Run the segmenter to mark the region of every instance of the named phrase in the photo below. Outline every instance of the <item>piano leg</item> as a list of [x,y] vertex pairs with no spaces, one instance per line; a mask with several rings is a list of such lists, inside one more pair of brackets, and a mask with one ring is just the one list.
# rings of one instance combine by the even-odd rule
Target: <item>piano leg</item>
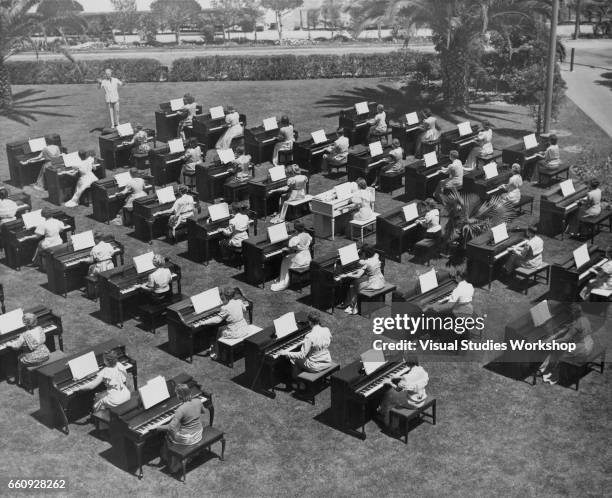
[[124,321],[123,312],[123,307],[122,300],[117,300],[118,312],[118,326],[119,328],[123,328],[123,319]]
[[149,234],[149,239],[148,241],[150,246],[152,244],[153,240],[153,225],[154,221],[147,221],[147,223]]
[[134,362],[133,366],[133,370],[132,374],[133,380],[134,391],[137,391],[138,389],[138,375],[136,363]]
[[194,335],[192,331],[190,329],[189,336],[189,364],[193,363],[194,347]]
[[54,398],[56,402],[57,406],[57,411],[61,418],[63,424],[61,428],[62,432],[67,435],[69,434],[69,424],[65,410],[62,404],[58,398]]
[[212,428],[213,425],[214,419],[214,412],[215,414],[214,406],[211,400],[204,406],[209,410],[209,424]]
[[493,270],[495,262],[494,263],[494,260],[489,263],[488,280],[488,289],[490,292],[491,288],[492,281],[493,275]]
[[139,480],[143,478],[142,457],[142,449],[144,445],[144,441],[140,441],[135,443],[137,462],[138,471],[137,476]]
[[366,422],[367,408],[367,403],[361,403],[361,420],[362,424],[361,427],[360,436],[359,434],[360,439],[365,440],[366,438],[365,426]]

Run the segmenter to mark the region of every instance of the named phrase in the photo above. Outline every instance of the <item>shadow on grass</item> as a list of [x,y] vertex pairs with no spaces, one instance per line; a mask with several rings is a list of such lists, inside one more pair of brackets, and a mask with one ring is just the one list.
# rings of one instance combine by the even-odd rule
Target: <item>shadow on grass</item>
[[28,126],[32,122],[38,121],[38,116],[63,117],[74,117],[73,115],[54,111],[54,109],[70,106],[67,104],[58,104],[53,102],[69,95],[64,95],[33,98],[45,92],[44,90],[26,89],[13,95],[13,104],[10,108],[4,109],[0,109],[0,116],[4,117],[12,121]]
[[596,84],[602,86],[608,87],[611,91],[612,89],[612,72],[601,73],[600,77],[604,79],[596,81],[595,82]]

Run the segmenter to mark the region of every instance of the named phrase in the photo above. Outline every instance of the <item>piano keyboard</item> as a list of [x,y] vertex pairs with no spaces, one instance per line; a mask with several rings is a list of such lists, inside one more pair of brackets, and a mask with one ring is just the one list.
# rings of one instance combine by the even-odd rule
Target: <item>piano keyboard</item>
[[352,273],[357,270],[361,268],[361,267],[357,262],[356,264],[352,264],[344,269],[343,273],[337,275],[333,278],[337,281],[342,280],[342,279],[347,277]]
[[[60,391],[68,396],[72,395],[77,389],[87,384],[93,380],[104,367],[104,365],[98,367],[98,371],[82,379],[75,381],[69,385],[63,387],[59,389]],[[125,362],[121,362],[128,371],[134,366],[130,363]]]
[[219,316],[219,313],[216,313],[209,315],[194,322],[193,321],[192,327],[195,328],[202,326],[208,319]]
[[417,223],[415,222],[413,223],[401,228],[403,231],[407,231],[417,226]]
[[17,238],[17,241],[22,242],[29,239],[38,238],[38,235],[34,234],[26,236]]
[[599,268],[605,264],[608,260],[607,258],[604,258],[596,264],[591,267],[587,270],[579,275],[579,280],[581,280],[585,278],[590,273],[595,273],[595,268]]
[[526,242],[522,242],[510,247],[494,256],[494,260],[497,260],[507,255],[513,249],[517,249],[526,244],[524,243]]
[[[131,292],[136,290],[146,284],[146,282],[141,282],[132,285],[128,287],[121,289],[120,290],[120,294],[123,295]],[[172,275],[172,280],[175,280],[177,278],[177,274],[172,272],[171,277]]]
[[273,349],[266,354],[273,359],[278,358],[281,354],[289,352],[298,348],[304,341],[303,337],[299,337],[287,343],[286,343],[279,347]]
[[178,157],[173,159],[168,159],[166,160],[166,164],[172,164],[183,160],[183,158],[182,157]]
[[382,163],[388,162],[386,158],[383,158],[379,160],[371,163],[368,166],[368,167],[372,167]]
[[[67,267],[72,267],[85,262],[89,262],[89,255],[66,261],[65,260],[64,266]],[[119,249],[115,249],[115,250],[112,255],[115,255],[119,253]]]
[[218,126],[210,128],[209,131],[218,131],[223,129],[226,127],[223,125],[219,126]]
[[[139,435],[145,435],[148,433],[169,422],[173,417],[177,407],[175,407],[165,412],[146,423],[134,429]],[[206,398],[202,396],[199,396],[192,398],[200,400],[203,404],[206,402]]]
[[501,190],[502,188],[503,187],[499,186],[495,188],[487,191],[486,192],[487,195],[491,195]]
[[[56,329],[56,325],[52,323],[52,324],[47,325],[42,327],[42,329],[45,334]],[[0,342],[0,350],[5,349],[11,341],[15,340],[16,338],[17,337],[13,337],[5,341]]]
[[382,388],[386,381],[398,376],[401,376],[409,370],[408,366],[404,364],[400,364],[395,368],[391,370],[384,375],[357,390],[357,394],[366,398],[370,396]]
[[222,232],[229,227],[220,227],[220,228],[213,230],[207,232],[207,235],[210,236],[215,235]]
[[441,172],[441,170],[438,170],[433,173],[424,176],[427,178],[432,178],[440,174]]
[[565,207],[564,209],[566,212],[576,207],[577,207],[578,203],[576,202],[574,202]]
[[281,249],[270,252],[264,254],[264,259],[268,259],[281,254],[283,253],[283,248],[281,248]]
[[230,172],[226,171],[218,173],[217,173],[210,176],[217,178],[228,176],[230,175]]
[[423,304],[426,304],[424,305],[436,304],[450,296],[452,294],[453,290],[449,290],[449,291],[441,295],[439,295]]
[[267,143],[278,140],[275,138],[277,137],[274,137],[270,138],[261,140],[261,143]]
[[530,156],[525,157],[525,161],[529,161],[534,159],[537,158],[544,158],[544,154],[540,152],[535,154],[534,154]]

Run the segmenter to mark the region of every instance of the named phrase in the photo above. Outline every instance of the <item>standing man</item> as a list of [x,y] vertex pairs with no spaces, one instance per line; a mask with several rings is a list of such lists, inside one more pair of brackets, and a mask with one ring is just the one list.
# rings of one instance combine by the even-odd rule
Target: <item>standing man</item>
[[112,76],[112,69],[107,68],[103,79],[98,79],[99,88],[103,89],[105,93],[105,100],[107,104],[110,116],[112,129],[119,124],[119,87],[125,84],[120,80]]

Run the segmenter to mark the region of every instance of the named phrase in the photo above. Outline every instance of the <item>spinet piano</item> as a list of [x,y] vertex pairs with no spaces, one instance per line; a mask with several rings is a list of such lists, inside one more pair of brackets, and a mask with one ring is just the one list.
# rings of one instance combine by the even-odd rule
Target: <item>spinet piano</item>
[[211,393],[203,391],[202,386],[188,374],[182,373],[167,381],[169,398],[147,409],[143,407],[139,396],[135,395],[127,402],[119,406],[110,408],[109,434],[114,458],[119,467],[128,471],[137,468],[137,475],[140,480],[143,476],[143,451],[145,446],[156,447],[150,449],[153,455],[158,456],[160,447],[165,437],[165,433],[155,429],[170,422],[174,416],[176,409],[182,404],[175,393],[175,389],[178,384],[185,384],[190,388],[193,399],[199,399],[209,412],[209,422],[212,426],[214,419],[214,407]]
[[[149,274],[155,270],[148,271],[138,274],[133,263],[106,271],[98,274],[98,283],[100,307],[100,318],[109,324],[116,324],[122,329],[124,320],[124,307],[129,310],[134,309],[147,293],[141,286],[147,283]],[[167,259],[166,266],[172,271],[173,282],[177,282],[177,293],[181,294],[181,268]],[[125,306],[128,300],[135,306]]]
[[[197,138],[199,143],[206,144],[207,149],[212,149],[215,147],[216,143],[229,127],[225,121],[225,116],[222,118],[213,119],[209,113],[200,115],[194,117],[193,124],[193,136]],[[240,124],[244,127],[246,127],[247,119],[245,114],[239,114]],[[227,110],[225,110],[225,114],[227,114]]]
[[507,184],[509,179],[512,175],[512,172],[507,168],[499,170],[497,176],[487,179],[483,171],[481,170],[477,170],[466,172],[463,177],[463,186],[462,191],[468,193],[472,192],[478,195],[483,200],[487,200],[494,196],[501,195],[506,192],[500,186]]
[[312,138],[302,141],[294,143],[294,149],[293,154],[294,162],[299,165],[302,169],[307,170],[309,175],[321,172],[321,164],[323,155],[326,149],[332,146],[337,139],[339,135],[337,132],[326,134],[327,141],[315,144]]
[[118,355],[118,361],[122,363],[133,378],[134,389],[137,389],[137,362],[126,354],[125,346],[114,339],[93,346],[76,353],[69,355],[55,362],[45,364],[37,370],[39,391],[40,411],[41,418],[50,426],[55,427],[60,426],[65,433],[69,434],[69,423],[82,417],[91,412],[95,392],[104,389],[103,384],[97,390],[76,392],[75,389],[88,383],[95,378],[98,372],[79,380],[74,380],[67,362],[91,351],[95,354],[99,369],[104,368],[103,353],[114,350]]
[[360,177],[364,178],[368,184],[374,183],[382,167],[389,164],[390,160],[387,155],[391,149],[390,145],[383,148],[383,154],[373,157],[371,156],[369,147],[360,144],[350,147],[347,162],[347,177],[348,181],[355,181]]
[[197,164],[195,172],[196,188],[199,195],[199,199],[204,202],[213,203],[215,199],[223,197],[224,193],[224,184],[232,175],[230,168],[232,164],[222,164],[216,153],[212,153],[213,158],[208,157],[204,164]]
[[560,184],[556,184],[543,192],[540,199],[539,230],[542,234],[553,237],[559,234],[564,234],[570,215],[579,210],[578,202],[586,198],[588,191],[588,187],[584,183],[574,181],[574,193],[564,198],[561,189]]
[[[67,293],[73,290],[81,288],[85,285],[85,279],[90,264],[89,259],[91,248],[74,251],[72,243],[67,243],[52,247],[46,250],[43,256],[44,260],[44,265],[48,279],[48,289],[53,292],[66,297]],[[123,266],[124,246],[111,236],[106,236],[103,239],[112,245],[114,249],[113,262],[116,267],[118,256]]]
[[[7,222],[1,225],[2,237],[4,244],[7,265],[17,270],[31,263],[38,244],[43,237],[35,233],[36,227],[26,229],[21,218],[16,220]],[[53,217],[63,222],[68,228],[62,234],[62,240],[67,241],[67,233],[74,233],[75,229],[75,222],[74,217],[68,215],[58,209],[54,208],[50,210]]]
[[[114,219],[124,204],[126,195],[119,194],[124,189],[119,187],[114,177],[108,177],[93,183],[91,189],[92,193],[93,217],[96,221],[107,223],[111,220]],[[150,193],[154,188],[152,185],[152,177],[147,175],[142,177],[145,179],[145,192]]]
[[[122,167],[127,167],[130,163],[133,145],[130,144],[133,135],[122,137],[115,130],[110,133],[101,134],[99,137],[99,148],[101,157],[104,162],[106,168],[111,170]],[[155,130],[145,129],[149,137],[155,140]]]
[[[44,305],[39,305],[23,310],[24,314],[29,312],[37,316],[38,324],[42,329],[46,337],[46,346],[50,351],[54,351],[58,348],[63,351],[63,331],[61,318]],[[5,378],[14,377],[17,369],[18,351],[8,347],[8,343],[18,338],[26,330],[25,325],[13,331],[0,335],[0,369]],[[55,339],[57,337],[58,346],[56,348]]]
[[339,128],[344,128],[344,135],[349,138],[350,145],[365,143],[369,130],[368,120],[373,119],[376,113],[377,103],[375,102],[368,102],[368,113],[358,115],[354,105],[353,107],[341,110],[339,114]]
[[245,153],[251,156],[253,165],[272,161],[274,147],[278,140],[279,130],[278,128],[266,131],[262,125],[248,129],[245,129],[244,134]]
[[[173,111],[170,102],[164,102],[159,105],[160,109],[155,111],[156,135],[157,139],[164,142],[178,137],[178,126],[183,117],[178,110]],[[196,116],[202,114],[202,106],[198,104],[196,107]]]
[[600,267],[608,261],[604,250],[595,245],[588,246],[590,260],[577,270],[573,254],[557,263],[552,264],[550,280],[550,288],[548,294],[548,298],[563,302],[578,302],[580,299],[579,294],[582,289],[596,274],[595,270]]
[[[402,206],[381,214],[376,217],[376,248],[384,252],[385,256],[396,261],[401,262],[401,257],[404,252],[421,238],[420,235],[424,234],[424,229],[418,224],[416,219],[406,223]],[[418,214],[423,215],[425,211],[422,207]],[[418,202],[413,200],[410,204],[414,203]]]
[[[449,272],[444,271],[436,272],[438,283],[436,287],[424,293],[420,292],[420,285],[417,280],[416,286],[404,292],[395,291],[392,296],[392,304],[391,315],[409,313],[421,314],[445,298],[451,295],[457,284],[456,280],[451,277]],[[415,339],[415,334],[410,336]]]
[[[48,201],[56,205],[60,205],[72,198],[79,176],[74,169],[64,165],[63,157],[61,156],[52,160],[52,165],[45,170],[45,182],[48,193]],[[98,179],[105,179],[106,173],[103,161],[99,158],[94,158],[94,173]]]
[[479,127],[473,123],[471,126],[472,132],[463,136],[460,136],[458,128],[456,126],[454,129],[442,132],[440,139],[441,149],[441,155],[448,155],[451,150],[458,150],[460,160],[464,163],[469,153],[476,144],[479,131]]
[[390,120],[389,124],[392,130],[392,138],[399,140],[404,152],[404,158],[409,155],[414,155],[416,151],[416,146],[418,138],[426,129],[423,123],[423,117],[419,112],[419,122],[408,126],[405,114],[397,120]]
[[496,244],[493,241],[491,232],[489,231],[468,241],[466,252],[468,275],[469,282],[476,286],[488,282],[489,289],[494,276],[494,271],[496,266],[504,261],[509,254],[511,247],[517,246],[524,240],[523,236],[516,233],[510,233],[507,239]]
[[155,186],[164,186],[171,183],[180,183],[180,175],[184,162],[184,152],[176,153],[170,153],[169,147],[166,143],[162,143],[149,151],[150,172],[153,178],[153,182]]
[[335,426],[342,430],[363,440],[366,439],[365,425],[373,418],[387,388],[384,382],[408,372],[409,368],[404,361],[388,361],[367,376],[363,370],[361,359],[347,365],[331,375],[331,412]]
[[261,217],[265,218],[271,213],[278,211],[279,207],[279,197],[286,190],[282,189],[287,186],[287,178],[276,181],[272,181],[266,178],[255,178],[248,181],[250,209],[254,211],[259,219]]
[[[192,359],[195,354],[211,346],[212,340],[216,336],[218,329],[221,324],[207,325],[202,325],[205,320],[219,314],[221,305],[202,313],[196,314],[190,298],[189,298],[168,306],[167,311],[168,335],[168,352],[173,355],[179,358],[188,358],[189,363],[192,363]],[[253,303],[247,299],[247,309],[249,317],[249,323],[252,323],[253,307]]]
[[284,352],[294,351],[300,348],[304,338],[311,329],[304,312],[298,312],[294,315],[299,329],[279,339],[275,338],[275,329],[273,325],[269,326],[258,332],[244,339],[245,363],[245,370],[244,377],[247,386],[272,398],[276,396],[274,388],[280,383],[290,383],[291,375],[290,361],[279,355]]
[[313,197],[311,201],[311,212],[313,215],[313,222],[316,235],[321,238],[331,237],[333,241],[336,234],[336,228],[339,228],[339,232],[343,232],[351,219],[353,211],[359,209],[352,201],[352,197],[348,197],[343,199],[337,199],[335,189],[331,189]]
[[[23,214],[31,210],[31,200],[30,195],[23,192],[17,192],[8,196],[8,199],[13,200],[17,205],[17,210],[15,214],[15,218],[20,219]],[[3,223],[0,223],[0,249],[3,249],[5,246],[5,239],[4,230],[1,229]]]
[[415,160],[406,165],[405,170],[405,195],[407,201],[418,199],[423,200],[432,196],[440,180],[447,178],[447,174],[442,172],[441,169],[449,165],[451,160],[447,157],[438,158],[438,163],[427,168],[423,159]]
[[[43,160],[32,163],[22,164],[21,161],[25,161],[38,155],[38,152],[32,152],[29,146],[29,139],[24,139],[6,144],[6,151],[10,174],[11,184],[17,187],[21,187],[35,183],[37,179],[44,161]],[[57,134],[49,134],[44,136],[47,145],[56,145],[61,148],[61,137]]]
[[523,178],[530,178],[535,163],[544,158],[544,152],[548,145],[547,141],[540,142],[537,147],[526,149],[523,141],[522,141],[502,149],[502,163],[504,164],[511,165],[517,162],[521,167],[521,169]]
[[207,218],[191,218],[187,220],[187,252],[190,260],[207,265],[211,259],[217,256],[218,252],[218,242],[224,238],[223,230],[229,227],[230,216],[213,222],[207,222]]

